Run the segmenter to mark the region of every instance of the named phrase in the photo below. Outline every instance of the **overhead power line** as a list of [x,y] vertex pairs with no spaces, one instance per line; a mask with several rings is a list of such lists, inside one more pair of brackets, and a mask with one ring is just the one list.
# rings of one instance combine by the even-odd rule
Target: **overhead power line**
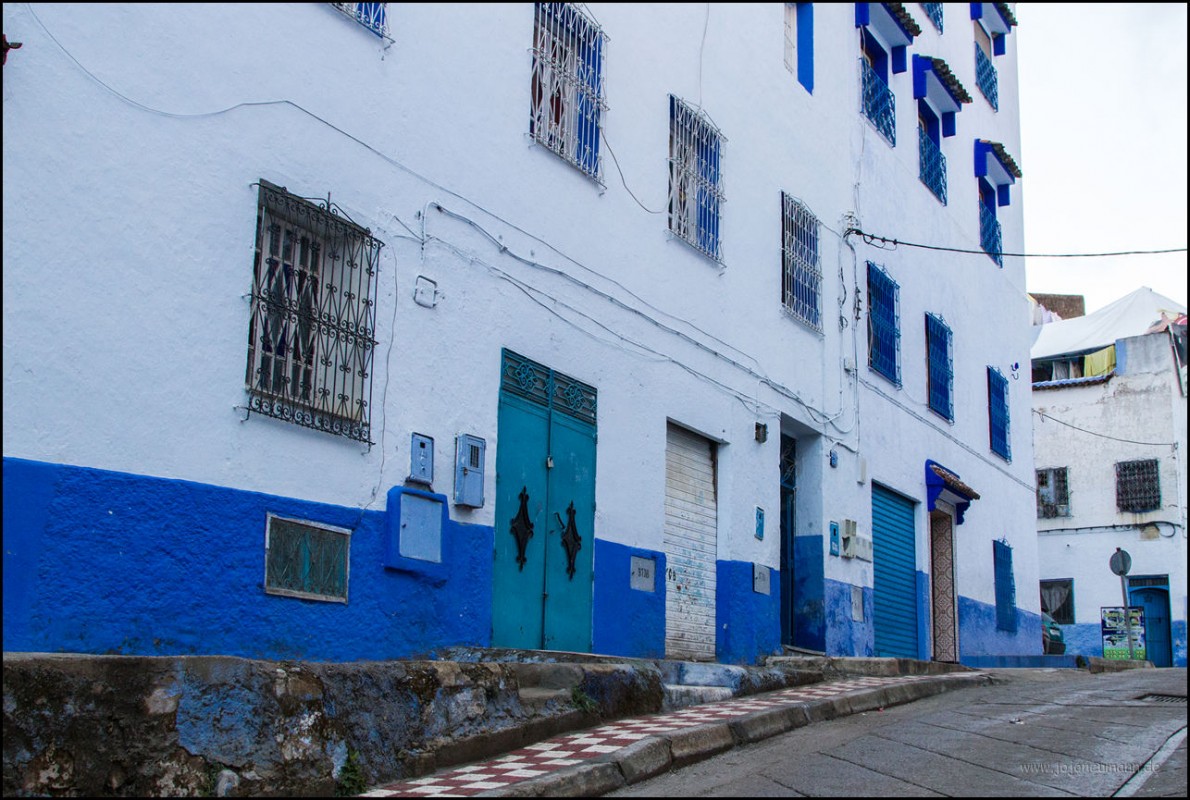
[[843,233],[844,239],[853,234],[861,236],[867,244],[875,246],[891,245],[894,249],[899,246],[904,246],[951,252],[1029,258],[1071,258],[1161,254],[1187,252],[1187,247],[1153,250],[1137,250],[1096,253],[1025,253],[991,252],[981,249],[977,250],[946,247],[909,242],[866,233],[858,228],[850,228]]

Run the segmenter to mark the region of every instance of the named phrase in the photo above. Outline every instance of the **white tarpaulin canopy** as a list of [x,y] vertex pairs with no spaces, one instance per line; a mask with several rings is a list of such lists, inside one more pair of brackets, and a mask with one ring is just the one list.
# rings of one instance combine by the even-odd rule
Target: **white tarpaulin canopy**
[[1163,312],[1170,319],[1186,313],[1186,306],[1143,287],[1093,313],[1082,317],[1048,323],[1037,327],[1036,337],[1030,353],[1033,360],[1097,350],[1112,345],[1117,339],[1141,335],[1160,320]]

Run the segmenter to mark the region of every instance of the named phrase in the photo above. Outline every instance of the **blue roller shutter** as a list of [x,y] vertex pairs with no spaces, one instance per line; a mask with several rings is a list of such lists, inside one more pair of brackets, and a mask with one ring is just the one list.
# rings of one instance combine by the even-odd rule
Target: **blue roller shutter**
[[873,484],[872,501],[872,532],[873,536],[875,655],[881,657],[899,657],[918,658],[918,618],[916,580],[914,509],[913,502],[879,486]]

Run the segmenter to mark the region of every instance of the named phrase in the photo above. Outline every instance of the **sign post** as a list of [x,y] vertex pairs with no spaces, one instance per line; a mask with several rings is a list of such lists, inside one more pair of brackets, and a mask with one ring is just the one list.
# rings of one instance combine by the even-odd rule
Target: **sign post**
[[1131,661],[1134,657],[1130,606],[1127,591],[1126,577],[1131,567],[1131,558],[1129,553],[1118,547],[1109,560],[1109,566],[1112,572],[1120,577],[1121,587],[1129,655]]

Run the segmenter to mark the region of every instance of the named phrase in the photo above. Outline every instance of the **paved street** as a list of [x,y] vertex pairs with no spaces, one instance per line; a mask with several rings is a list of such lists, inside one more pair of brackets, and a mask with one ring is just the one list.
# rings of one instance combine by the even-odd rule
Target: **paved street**
[[[1094,674],[1081,670],[996,670],[996,685],[962,689],[899,706],[815,724],[745,747],[741,747],[677,771],[612,792],[608,796],[1063,796],[1184,796],[1186,792],[1186,669],[1166,669]],[[1181,696],[1181,703],[1137,699],[1147,694]]]

